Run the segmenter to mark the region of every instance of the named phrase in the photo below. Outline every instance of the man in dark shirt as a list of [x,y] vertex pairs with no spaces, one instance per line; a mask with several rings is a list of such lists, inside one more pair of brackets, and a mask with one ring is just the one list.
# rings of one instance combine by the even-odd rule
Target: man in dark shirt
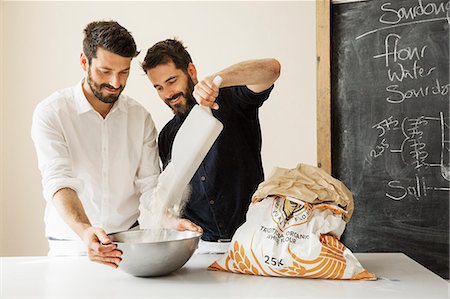
[[[274,59],[264,59],[245,61],[238,63],[198,81],[196,69],[188,52],[179,40],[168,39],[157,43],[148,50],[142,66],[161,99],[172,109],[175,115],[163,128],[158,138],[160,156],[164,169],[170,161],[173,142],[176,134],[192,107],[198,103],[212,108],[213,115],[224,124],[224,128],[192,179],[190,183],[192,190],[188,201],[183,211],[184,216],[204,229],[202,240],[214,242],[230,240],[238,227],[245,221],[245,217],[251,198],[258,185],[264,178],[261,157],[261,131],[259,121],[259,108],[268,97],[280,72],[280,63]],[[218,74],[223,80],[220,89],[211,82]]]

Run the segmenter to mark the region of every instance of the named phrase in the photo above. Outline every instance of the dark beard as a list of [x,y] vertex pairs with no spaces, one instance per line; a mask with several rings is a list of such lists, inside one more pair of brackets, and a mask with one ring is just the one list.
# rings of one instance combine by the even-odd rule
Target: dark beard
[[108,104],[112,104],[116,102],[124,88],[124,86],[119,86],[120,91],[118,94],[114,95],[106,95],[106,96],[101,93],[101,88],[106,87],[111,89],[115,89],[115,88],[108,84],[103,83],[99,85],[95,82],[93,81],[90,68],[89,67],[88,72],[87,82],[92,92],[95,96],[98,99],[103,102]]
[[177,98],[178,96],[182,96],[186,99],[186,103],[184,104],[179,104],[175,105],[175,108],[171,107],[167,102],[166,104],[173,110],[174,114],[183,117],[187,116],[192,108],[193,107],[197,104],[196,100],[193,96],[194,87],[194,83],[190,76],[188,76],[188,85],[185,91],[186,92],[181,92],[173,96],[172,98]]

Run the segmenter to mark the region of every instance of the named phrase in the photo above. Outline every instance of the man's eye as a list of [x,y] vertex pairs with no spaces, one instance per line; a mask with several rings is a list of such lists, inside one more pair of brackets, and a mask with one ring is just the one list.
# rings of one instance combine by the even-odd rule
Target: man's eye
[[129,73],[129,70],[125,70],[127,71],[122,71],[121,74],[125,75]]
[[100,72],[104,73],[102,74],[110,74],[110,71],[104,70]]

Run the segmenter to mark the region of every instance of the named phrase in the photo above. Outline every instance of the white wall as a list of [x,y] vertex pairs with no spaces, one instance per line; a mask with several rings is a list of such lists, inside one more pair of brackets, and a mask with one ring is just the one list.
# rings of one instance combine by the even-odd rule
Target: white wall
[[3,114],[3,96],[4,92],[3,83],[3,30],[3,19],[4,21],[3,12],[3,1],[0,1],[0,63],[0,256],[3,252],[3,245],[5,242],[4,236],[5,234],[4,224],[5,226],[5,209],[3,187],[3,170],[4,168],[3,149],[5,142],[3,131],[3,125],[4,121]]
[[132,70],[125,92],[143,104],[151,113],[159,130],[172,117],[171,112],[159,98],[139,66],[148,47],[162,39],[177,37],[184,41],[196,65],[200,78],[236,62],[247,59],[270,57],[276,57],[282,64],[282,72],[269,99],[262,108],[260,114],[263,133],[263,160],[266,176],[274,166],[293,167],[300,162],[316,165],[315,50],[315,1],[263,2],[208,2],[166,2],[3,2],[2,29],[1,101],[0,105],[1,169],[0,177],[1,213],[0,255],[44,255],[47,251],[43,222],[44,202],[41,193],[40,176],[33,146],[30,136],[31,116],[35,105],[57,89],[73,85],[79,81],[83,74],[79,65],[83,27],[92,20],[115,20],[132,32],[141,53],[133,62]]

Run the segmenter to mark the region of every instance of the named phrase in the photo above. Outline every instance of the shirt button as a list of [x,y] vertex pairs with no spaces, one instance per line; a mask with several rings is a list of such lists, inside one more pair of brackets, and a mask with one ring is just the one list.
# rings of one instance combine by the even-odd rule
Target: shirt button
[[219,223],[219,228],[223,228],[223,223]]
[[206,178],[205,176],[201,176],[200,180],[201,178],[201,182],[202,180],[203,182],[207,179]]
[[215,202],[214,200],[210,200],[209,202],[212,206]]

